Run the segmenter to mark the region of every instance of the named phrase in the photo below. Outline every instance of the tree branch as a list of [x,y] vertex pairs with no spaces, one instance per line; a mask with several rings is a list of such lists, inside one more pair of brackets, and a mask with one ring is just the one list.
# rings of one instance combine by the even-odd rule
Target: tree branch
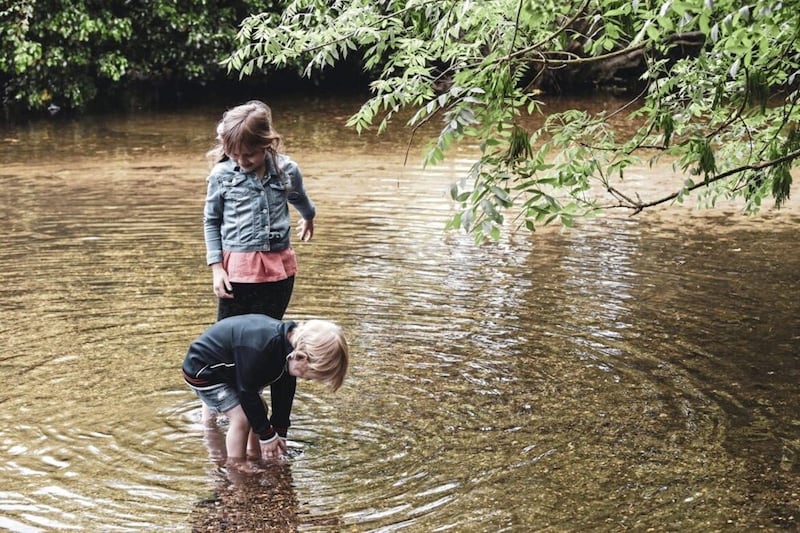
[[[744,165],[724,172],[702,182],[697,183],[685,189],[690,192],[700,188],[705,187],[712,183],[746,171],[757,171],[784,163],[792,161],[800,157],[800,149],[799,149],[778,158],[758,164],[752,165]],[[602,207],[603,209],[620,208],[632,209],[634,215],[647,208],[671,201],[678,197],[683,191],[673,193],[665,197],[649,202],[633,201],[616,188],[608,186],[607,191],[611,194],[625,201],[615,205],[610,205]]]

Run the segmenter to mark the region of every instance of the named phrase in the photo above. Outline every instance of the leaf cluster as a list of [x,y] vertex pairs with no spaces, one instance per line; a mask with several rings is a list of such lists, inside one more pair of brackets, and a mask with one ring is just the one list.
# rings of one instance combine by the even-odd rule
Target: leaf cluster
[[[789,197],[798,151],[798,74],[800,67],[800,0],[658,0],[568,0],[564,2],[529,0],[292,0],[281,14],[262,13],[245,19],[238,36],[238,48],[225,62],[228,68],[246,76],[271,65],[293,65],[309,74],[357,53],[372,76],[371,95],[348,123],[360,132],[375,127],[380,133],[399,112],[410,111],[412,132],[436,120],[440,125],[425,158],[426,165],[441,162],[456,141],[481,147],[471,171],[451,188],[458,210],[450,225],[471,231],[478,240],[498,237],[509,216],[529,229],[556,221],[569,226],[579,217],[618,207],[636,212],[661,203],[679,201],[696,190],[708,205],[720,198],[743,198],[748,211],[757,210],[768,196],[779,206]],[[547,73],[584,66],[607,67],[622,61],[641,64],[641,91],[613,113],[590,114],[574,110],[548,115],[541,125],[529,131],[530,116],[543,112],[536,85]],[[634,165],[669,160],[687,177],[667,196],[643,201],[636,191],[626,191],[624,178]],[[609,124],[610,116],[622,114],[637,128],[623,139]]]

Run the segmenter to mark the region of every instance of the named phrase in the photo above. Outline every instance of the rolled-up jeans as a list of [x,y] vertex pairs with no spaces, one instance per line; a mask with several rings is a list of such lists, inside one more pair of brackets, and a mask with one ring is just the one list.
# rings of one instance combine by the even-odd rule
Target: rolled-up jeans
[[229,385],[225,384],[218,384],[210,387],[198,388],[188,385],[197,395],[206,406],[213,412],[224,413],[240,404],[238,395],[235,389]]

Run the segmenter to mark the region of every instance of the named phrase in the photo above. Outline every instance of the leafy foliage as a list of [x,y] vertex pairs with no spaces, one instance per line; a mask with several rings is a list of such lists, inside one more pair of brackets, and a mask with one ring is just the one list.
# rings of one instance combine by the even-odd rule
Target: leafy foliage
[[[656,204],[681,200],[699,188],[701,199],[711,204],[720,197],[744,198],[748,212],[757,210],[768,196],[779,206],[788,199],[800,146],[797,73],[800,68],[800,0],[755,0],[744,4],[738,0],[566,0],[292,0],[281,14],[257,14],[243,21],[237,49],[226,61],[228,67],[246,76],[270,65],[296,65],[307,73],[335,65],[350,54],[362,54],[364,68],[373,73],[372,94],[348,123],[359,131],[376,126],[381,132],[400,111],[412,110],[408,125],[415,129],[435,119],[443,122],[425,158],[426,165],[440,162],[456,141],[476,142],[482,150],[469,174],[451,188],[459,209],[450,225],[471,231],[478,240],[498,237],[509,212],[529,229],[556,221],[566,225],[602,209],[623,208],[637,212]],[[548,115],[542,127],[527,132],[525,117],[542,111],[535,90],[548,75],[571,69],[610,69],[616,64],[639,64],[642,89],[621,112],[641,126],[625,139],[608,126],[609,114],[592,115],[575,110]],[[690,177],[666,197],[647,202],[620,188],[630,166],[666,156]]]
[[230,53],[239,22],[250,13],[269,8],[273,4],[252,0],[226,1],[200,0],[17,0],[0,9],[0,81],[4,87],[3,102],[5,106],[17,106],[23,109],[40,109],[54,102],[65,108],[79,109],[94,101],[100,92],[112,93],[132,83],[144,81],[154,83],[176,80],[205,81],[225,76],[219,62]]

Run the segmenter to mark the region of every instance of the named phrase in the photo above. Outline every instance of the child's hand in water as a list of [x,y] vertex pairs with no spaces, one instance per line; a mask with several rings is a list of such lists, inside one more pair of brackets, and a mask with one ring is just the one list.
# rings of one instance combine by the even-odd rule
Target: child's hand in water
[[274,459],[278,459],[286,454],[287,450],[286,440],[282,437],[278,436],[278,437],[265,443],[261,443],[262,458],[269,460]]

